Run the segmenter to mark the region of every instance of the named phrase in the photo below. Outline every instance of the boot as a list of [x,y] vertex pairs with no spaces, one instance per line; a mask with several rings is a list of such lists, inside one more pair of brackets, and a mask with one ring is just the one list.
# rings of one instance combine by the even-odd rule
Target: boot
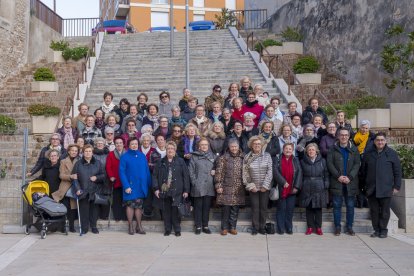
[[132,223],[129,223],[128,226],[128,234],[130,235],[134,235],[135,232],[133,227]]

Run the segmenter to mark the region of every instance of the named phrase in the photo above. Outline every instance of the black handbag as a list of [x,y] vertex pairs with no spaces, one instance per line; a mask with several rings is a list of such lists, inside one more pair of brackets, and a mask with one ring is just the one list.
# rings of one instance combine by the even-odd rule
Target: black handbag
[[109,205],[109,197],[108,195],[104,195],[97,193],[95,193],[95,196],[94,203],[98,205]]
[[270,223],[266,223],[265,228],[265,230],[267,234],[271,234],[271,235],[275,234],[276,230],[275,232],[275,224],[268,222]]
[[187,198],[182,200],[184,201],[180,203],[179,202],[178,207],[179,215],[182,217],[190,217],[192,212],[193,208],[189,199]]

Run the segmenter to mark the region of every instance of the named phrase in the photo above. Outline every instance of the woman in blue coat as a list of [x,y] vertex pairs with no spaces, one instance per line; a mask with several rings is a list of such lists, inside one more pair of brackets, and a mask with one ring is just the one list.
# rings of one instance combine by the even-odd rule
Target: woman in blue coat
[[[151,184],[151,177],[147,161],[145,155],[138,151],[138,141],[136,137],[133,137],[128,140],[128,151],[121,157],[120,162],[119,173],[122,185],[123,193],[123,201],[126,208],[126,213],[129,225],[128,232],[131,236],[135,232],[139,234],[146,234],[141,224],[143,205],[144,200],[148,195]],[[133,221],[134,213],[137,221],[136,227],[134,232],[132,219]]]

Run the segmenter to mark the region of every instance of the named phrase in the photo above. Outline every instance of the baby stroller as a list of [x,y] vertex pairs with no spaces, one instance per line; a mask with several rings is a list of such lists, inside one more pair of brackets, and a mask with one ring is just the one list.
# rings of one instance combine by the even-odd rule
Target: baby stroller
[[[52,225],[60,226],[64,226],[64,232],[67,236],[69,227],[67,217],[66,218],[67,211],[66,207],[62,204],[55,201],[49,197],[49,186],[47,182],[39,180],[34,180],[22,186],[23,197],[28,205],[28,223],[25,229],[25,234],[29,236],[31,226],[33,226],[40,231],[41,238],[45,239],[48,228]],[[37,219],[33,224],[33,217]]]

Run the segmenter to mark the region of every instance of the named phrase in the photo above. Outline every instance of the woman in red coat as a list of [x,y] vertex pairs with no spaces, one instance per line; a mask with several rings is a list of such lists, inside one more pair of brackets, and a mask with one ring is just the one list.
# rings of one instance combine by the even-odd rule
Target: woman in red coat
[[234,98],[232,104],[233,105],[232,114],[231,116],[236,120],[243,122],[243,112],[242,105],[243,101],[242,98]]
[[110,152],[107,157],[106,165],[106,169],[107,175],[113,184],[113,197],[112,210],[113,216],[116,221],[126,220],[126,216],[125,207],[123,207],[123,193],[122,186],[119,175],[119,166],[121,157],[126,151],[124,148],[124,143],[122,137],[116,137],[115,140],[115,150]]
[[256,128],[258,126],[261,115],[264,109],[263,106],[259,105],[258,101],[256,98],[256,94],[252,91],[247,93],[247,100],[245,104],[244,104],[242,108],[243,114],[247,112],[250,112],[252,113],[257,117],[254,119],[255,125]]

